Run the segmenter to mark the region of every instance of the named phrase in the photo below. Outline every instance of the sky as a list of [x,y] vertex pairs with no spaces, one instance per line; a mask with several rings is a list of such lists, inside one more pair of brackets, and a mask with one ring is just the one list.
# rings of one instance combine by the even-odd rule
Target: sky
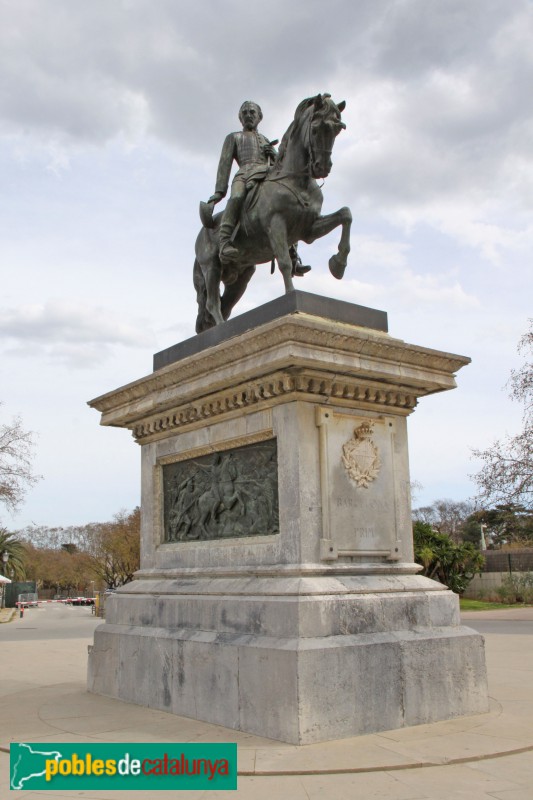
[[[458,389],[423,399],[409,421],[411,476],[419,485],[415,506],[443,498],[463,500],[476,494],[471,476],[479,467],[471,452],[520,429],[520,408],[507,397],[508,372],[520,364],[516,346],[532,315],[533,175],[533,3],[525,0],[327,0],[271,0],[268,4],[239,0],[0,0],[0,425],[20,414],[26,429],[35,431],[35,472],[43,476],[14,516],[0,509],[0,522],[14,530],[29,524],[61,526],[108,520],[117,512],[140,503],[140,450],[127,430],[101,427],[89,400],[150,373],[153,353],[194,335],[196,304],[192,276],[199,203],[213,193],[220,149],[226,133],[239,129],[237,110],[246,98],[260,103],[264,116],[260,130],[270,139],[281,138],[301,100],[323,91],[346,103],[345,128],[335,142],[332,171],[324,186],[324,214],[349,205],[354,217],[349,264],[342,282],[331,277],[326,262],[338,246],[338,231],[300,251],[313,271],[298,282],[299,289],[387,311],[390,335],[414,344],[470,356],[473,362],[458,373]],[[234,315],[283,294],[282,277],[260,267]]]

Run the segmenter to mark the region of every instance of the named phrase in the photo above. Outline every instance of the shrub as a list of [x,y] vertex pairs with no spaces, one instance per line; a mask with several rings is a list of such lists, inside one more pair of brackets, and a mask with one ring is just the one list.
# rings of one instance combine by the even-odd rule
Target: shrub
[[475,575],[481,572],[484,564],[484,558],[474,545],[469,542],[456,545],[448,535],[434,531],[429,524],[418,521],[413,524],[415,560],[424,567],[422,574],[439,581],[458,594],[462,594]]
[[501,601],[509,603],[533,603],[533,572],[529,572],[521,575],[511,575],[505,579],[499,587],[497,587],[496,592]]

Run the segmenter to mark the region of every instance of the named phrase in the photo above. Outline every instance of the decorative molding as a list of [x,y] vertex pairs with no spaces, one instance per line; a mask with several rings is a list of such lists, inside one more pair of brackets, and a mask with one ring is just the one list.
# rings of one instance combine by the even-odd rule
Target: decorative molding
[[175,453],[158,458],[156,462],[156,467],[164,466],[217,452],[221,452],[269,440],[275,438],[272,428],[257,432],[216,442],[187,450],[179,453]]
[[[470,362],[469,358],[408,344],[386,334],[342,323],[336,323],[304,314],[295,314],[269,323],[213,347],[203,353],[185,358],[139,380],[97,398],[88,404],[105,414],[103,423],[130,427],[134,417],[139,420],[148,398],[156,396],[170,405],[168,394],[177,386],[184,387],[182,397],[189,396],[196,409],[193,413],[210,416],[210,408],[203,403],[201,409],[193,396],[195,387],[203,386],[208,378],[227,385],[228,373],[256,378],[258,370],[266,372],[279,368],[281,362],[294,364],[298,359],[296,352],[302,353],[305,360],[312,357],[317,367],[330,366],[341,358],[350,362],[348,378],[356,381],[358,374],[369,379],[399,378],[397,367],[401,365],[402,383],[411,384],[410,391],[420,395],[453,387],[453,373]],[[425,372],[423,376],[407,377],[411,369]],[[233,401],[230,397],[227,402],[242,402],[238,396]],[[216,404],[213,414],[221,413]],[[161,424],[166,424],[162,415]]]
[[[299,399],[308,399],[314,401],[329,402],[333,405],[348,405],[352,408],[355,401],[358,408],[368,408],[385,407],[389,412],[405,415],[411,412],[417,404],[417,397],[409,390],[366,381],[356,381],[328,378],[319,372],[295,370],[279,371],[260,380],[252,381],[202,398],[196,402],[186,404],[147,418],[136,424],[128,425],[136,441],[142,444],[165,437],[170,433],[197,426],[248,410],[254,410],[262,406]],[[204,452],[209,452],[215,448],[209,447]]]

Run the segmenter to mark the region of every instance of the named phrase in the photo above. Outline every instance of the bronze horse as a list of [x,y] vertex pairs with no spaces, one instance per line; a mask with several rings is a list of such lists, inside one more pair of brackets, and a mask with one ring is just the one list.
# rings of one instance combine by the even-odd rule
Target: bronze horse
[[[193,277],[198,301],[197,334],[228,319],[234,306],[242,296],[255,270],[255,265],[276,260],[283,277],[286,293],[293,290],[293,264],[289,251],[291,245],[299,241],[310,243],[328,234],[338,226],[343,226],[337,253],[329,259],[329,270],[338,280],[343,277],[350,246],[351,211],[346,207],[325,216],[320,216],[323,196],[316,179],[328,177],[332,166],[331,155],[335,138],[345,125],[340,119],[346,103],[335,104],[328,94],[303,100],[297,107],[293,121],[283,137],[276,160],[262,183],[249,193],[234,242],[240,257],[229,264],[221,264],[219,257],[218,229],[222,214],[215,215],[213,228],[202,228],[197,238]],[[222,282],[225,291],[219,293]]]

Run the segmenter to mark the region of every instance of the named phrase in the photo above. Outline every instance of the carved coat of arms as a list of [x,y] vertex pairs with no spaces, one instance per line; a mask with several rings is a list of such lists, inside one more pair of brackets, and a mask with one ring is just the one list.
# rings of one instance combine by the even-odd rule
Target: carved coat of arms
[[378,449],[371,437],[373,430],[372,423],[364,422],[354,430],[353,437],[342,446],[342,462],[349,476],[359,487],[368,488],[369,484],[377,477],[381,466]]

